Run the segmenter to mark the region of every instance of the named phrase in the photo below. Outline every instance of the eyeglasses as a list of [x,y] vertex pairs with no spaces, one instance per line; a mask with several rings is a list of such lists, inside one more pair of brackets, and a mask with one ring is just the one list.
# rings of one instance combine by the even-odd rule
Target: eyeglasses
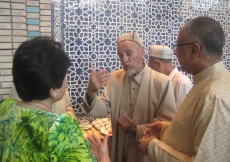
[[173,45],[173,51],[175,52],[178,46],[184,46],[192,44],[194,44],[194,42],[190,42],[190,43],[179,44]]

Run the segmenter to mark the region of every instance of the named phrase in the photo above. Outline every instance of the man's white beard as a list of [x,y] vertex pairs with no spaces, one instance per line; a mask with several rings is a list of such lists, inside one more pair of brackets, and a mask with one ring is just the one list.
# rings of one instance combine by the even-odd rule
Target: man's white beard
[[126,75],[129,77],[134,76],[132,75],[137,74],[137,70],[135,69],[128,69],[130,70],[125,70]]
[[[131,77],[132,76],[136,75],[138,70],[141,65],[142,62],[140,61],[138,65],[134,67],[135,66],[130,66],[133,67],[127,70],[124,70],[127,76]],[[127,65],[129,65],[128,62]]]

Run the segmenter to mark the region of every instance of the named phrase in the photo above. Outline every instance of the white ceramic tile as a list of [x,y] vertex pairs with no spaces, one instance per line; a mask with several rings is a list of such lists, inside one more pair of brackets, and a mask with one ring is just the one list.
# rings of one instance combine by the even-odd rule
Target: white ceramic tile
[[20,43],[13,43],[13,48],[16,49],[22,44]]
[[40,20],[43,21],[51,21],[51,16],[40,16]]
[[39,18],[39,13],[27,13],[27,18]]
[[27,32],[24,30],[13,30],[13,36],[17,35],[20,36],[27,36]]
[[1,74],[2,75],[12,75],[12,69],[2,69],[0,70]]
[[11,29],[11,23],[0,23],[0,29]]
[[0,43],[0,50],[3,49],[11,49],[12,47],[12,43]]
[[[5,69],[12,68],[12,63],[1,63],[0,66],[1,69]],[[0,80],[1,82],[1,78]]]
[[25,0],[11,0],[11,2],[18,2],[25,3]]
[[6,62],[11,63],[12,63],[13,57],[14,56],[0,56],[0,62],[3,63],[3,62],[8,63]]
[[27,37],[23,36],[14,36],[13,38],[13,42],[23,42],[27,40]]
[[13,84],[13,82],[3,82],[1,83],[2,87],[3,88],[11,88]]
[[26,30],[26,24],[22,23],[14,23],[12,24],[13,28],[11,29],[22,29]]
[[42,9],[51,10],[51,4],[40,4],[40,9]]
[[0,9],[0,15],[10,15],[10,9]]
[[0,56],[5,55],[3,56],[8,55],[13,55],[13,51],[11,50],[0,50]]
[[43,33],[42,31],[41,36],[47,36],[51,37],[53,35],[50,33]]
[[46,3],[50,4],[51,2],[51,0],[40,0],[40,3]]
[[21,16],[26,16],[26,14],[25,10],[12,10],[12,15]]
[[9,94],[10,90],[10,88],[1,88],[0,90],[0,94]]
[[[0,76],[0,82],[6,82],[7,81],[8,82],[12,82],[13,80],[13,76]],[[1,65],[0,64],[0,66],[1,66]]]
[[0,22],[11,22],[11,16],[0,16]]
[[21,9],[25,10],[25,8],[26,8],[24,3],[11,3],[11,8],[14,9]]
[[40,31],[43,32],[51,32],[51,27],[40,27]]
[[40,15],[51,15],[51,10],[40,10]]
[[4,2],[0,2],[0,8],[10,8],[10,3]]
[[40,29],[40,27],[36,25],[28,25],[28,31],[39,31]]
[[0,35],[11,35],[11,30],[0,30]]
[[[1,37],[0,42],[4,43],[5,41],[5,43],[8,42],[12,42],[12,37],[10,36],[0,36]],[[1,62],[1,61],[0,60],[0,62]]]
[[12,18],[13,22],[15,22],[26,23],[26,18],[24,17],[19,17],[13,16]]
[[27,6],[39,6],[39,2],[37,1],[27,1]]
[[51,27],[51,22],[45,21],[41,21],[40,24],[40,26],[44,26],[42,27],[46,26]]

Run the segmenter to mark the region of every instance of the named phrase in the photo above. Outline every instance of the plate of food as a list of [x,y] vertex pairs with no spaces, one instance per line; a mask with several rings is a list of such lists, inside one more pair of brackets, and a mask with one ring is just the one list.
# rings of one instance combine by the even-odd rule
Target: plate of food
[[112,126],[110,125],[105,125],[101,127],[100,131],[102,134],[112,136]]
[[88,126],[83,126],[80,124],[81,129],[83,130],[87,130],[93,127],[92,126],[91,124],[86,125]]

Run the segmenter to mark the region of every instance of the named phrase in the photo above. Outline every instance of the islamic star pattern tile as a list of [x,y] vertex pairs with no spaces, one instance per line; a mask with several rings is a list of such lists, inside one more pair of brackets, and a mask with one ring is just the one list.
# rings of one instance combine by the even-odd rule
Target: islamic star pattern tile
[[[68,72],[68,90],[70,94],[73,107],[77,115],[84,115],[81,106],[83,99],[84,93],[87,87],[90,73],[92,68],[100,69],[104,68],[111,72],[122,67],[116,53],[116,37],[124,33],[135,30],[143,40],[146,53],[144,60],[147,63],[149,51],[149,47],[154,44],[162,44],[171,47],[175,44],[179,29],[183,26],[186,20],[199,16],[209,16],[219,21],[225,31],[226,41],[226,45],[224,51],[223,61],[228,69],[230,69],[230,15],[229,11],[230,5],[230,1],[222,0],[53,0],[52,5],[52,9],[53,37],[62,43],[66,53],[71,58],[71,66]],[[173,64],[180,68],[177,58],[173,56]],[[192,79],[194,76],[184,73]]]

